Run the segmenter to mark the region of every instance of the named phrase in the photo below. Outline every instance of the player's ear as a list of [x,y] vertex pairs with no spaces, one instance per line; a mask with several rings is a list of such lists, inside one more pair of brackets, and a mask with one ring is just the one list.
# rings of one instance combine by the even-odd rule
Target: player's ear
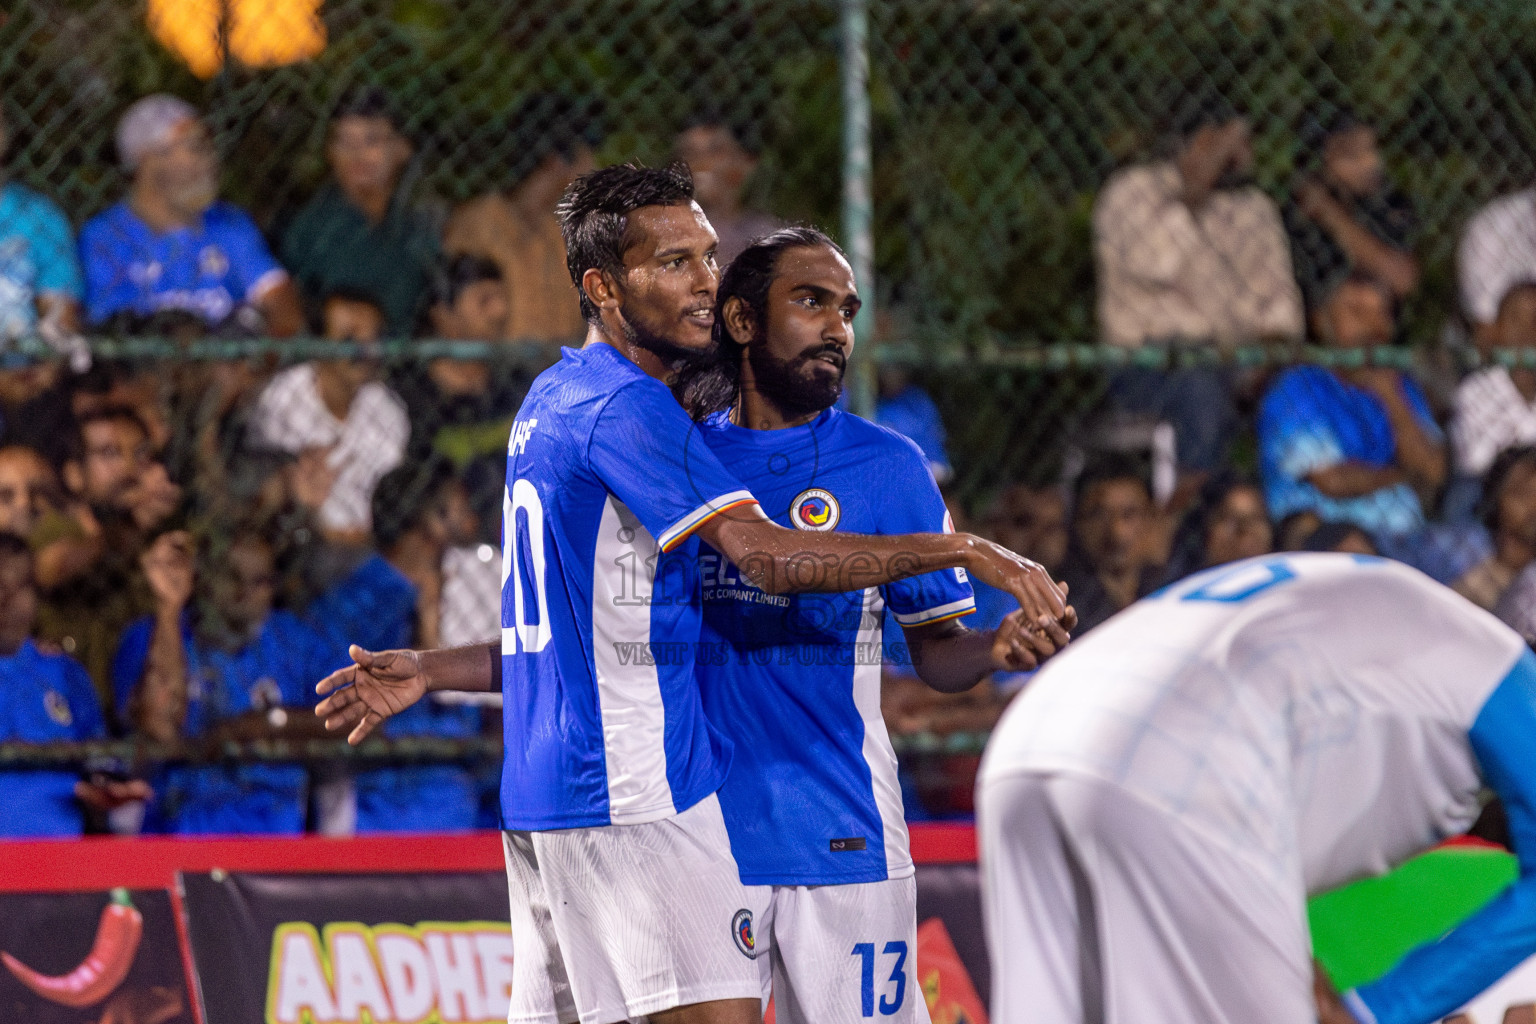
[[719,313],[732,340],[743,346],[751,344],[754,339],[755,329],[754,319],[742,297],[733,295],[727,299]]
[[584,271],[581,281],[582,288],[591,303],[601,309],[617,309],[621,304],[620,294],[617,282],[611,273],[592,266]]

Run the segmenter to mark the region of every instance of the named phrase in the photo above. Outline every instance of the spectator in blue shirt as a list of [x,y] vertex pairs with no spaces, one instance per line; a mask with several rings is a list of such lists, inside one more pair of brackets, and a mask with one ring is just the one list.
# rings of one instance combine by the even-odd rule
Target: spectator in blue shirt
[[[203,571],[196,573],[190,539],[155,550],[144,566],[156,603],[155,614],[128,627],[112,668],[118,709],[148,738],[163,741],[209,737],[249,739],[312,734],[313,683],[339,664],[331,644],[288,612],[273,609],[276,583],[273,548],[257,529],[232,530],[222,555],[202,559]],[[146,830],[176,833],[298,833],[304,831],[308,793],[306,769],[298,764],[252,763],[166,769],[146,820]]]
[[947,454],[945,429],[937,407],[928,393],[911,381],[907,370],[902,367],[885,367],[879,373],[879,395],[875,418],[877,423],[904,435],[917,444],[925,457],[936,482],[943,485],[953,476],[953,470]]
[[[1258,428],[1263,479],[1271,517],[1278,520],[1299,511],[1313,511],[1324,521],[1349,522],[1380,538],[1403,537],[1419,530],[1425,522],[1421,496],[1433,495],[1446,479],[1446,456],[1443,434],[1433,419],[1423,392],[1411,378],[1394,369],[1369,366],[1347,369],[1299,365],[1280,373],[1260,403]],[[1318,338],[1336,348],[1357,348],[1389,344],[1394,328],[1392,295],[1372,279],[1354,272],[1339,283],[1313,317]]]
[[[79,308],[83,287],[69,221],[52,201],[18,183],[0,178],[0,342],[32,335],[44,325],[47,332],[73,333],[79,327]],[[0,115],[0,158],[4,155],[9,142],[8,129]]]
[[242,331],[287,338],[303,329],[303,317],[296,290],[286,271],[274,260],[254,223],[241,209],[217,199],[219,167],[212,139],[192,106],[169,95],[157,94],[136,101],[118,122],[116,141],[120,162],[132,178],[127,198],[89,220],[81,231],[80,246],[85,275],[87,318],[92,325],[122,321],[127,328],[172,310],[193,314],[213,330],[248,307],[261,315],[233,320]]
[[[82,666],[67,655],[40,651],[31,638],[37,605],[32,556],[25,541],[12,533],[0,533],[0,741],[48,743],[105,739],[106,731],[102,710],[90,680]],[[74,771],[39,769],[0,772],[0,837],[49,837],[78,836],[83,828],[82,804],[101,810],[126,800],[146,798],[150,793],[143,782],[84,783]]]

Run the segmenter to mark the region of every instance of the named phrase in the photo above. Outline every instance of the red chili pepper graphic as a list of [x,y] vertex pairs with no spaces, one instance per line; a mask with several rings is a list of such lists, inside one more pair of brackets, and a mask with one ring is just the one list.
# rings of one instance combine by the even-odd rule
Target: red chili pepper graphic
[[112,891],[112,900],[102,913],[93,947],[83,962],[68,974],[57,976],[42,975],[7,953],[0,951],[0,962],[26,987],[47,1000],[72,1008],[84,1008],[102,1000],[121,984],[133,963],[143,931],[143,915],[131,903],[127,890],[119,888]]

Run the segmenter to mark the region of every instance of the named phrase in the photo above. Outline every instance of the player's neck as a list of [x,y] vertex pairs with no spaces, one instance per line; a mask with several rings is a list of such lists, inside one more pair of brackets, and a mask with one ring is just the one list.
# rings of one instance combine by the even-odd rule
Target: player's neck
[[731,419],[734,424],[756,430],[777,430],[801,426],[814,420],[824,409],[789,415],[756,388],[752,380],[750,367],[744,365],[737,401],[731,412]]
[[669,366],[655,353],[641,346],[628,341],[623,335],[608,331],[600,324],[590,324],[583,349],[599,344],[608,345],[635,364],[648,375],[665,383],[669,382],[673,372]]

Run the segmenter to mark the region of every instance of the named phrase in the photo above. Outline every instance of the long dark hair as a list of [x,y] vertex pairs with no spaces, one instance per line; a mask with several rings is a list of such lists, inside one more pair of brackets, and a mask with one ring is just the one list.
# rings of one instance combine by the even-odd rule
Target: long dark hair
[[740,361],[745,345],[734,338],[725,324],[724,310],[729,299],[739,298],[749,313],[756,331],[765,331],[767,299],[782,254],[791,249],[825,246],[847,259],[842,249],[824,232],[812,226],[798,225],[780,229],[753,241],[734,259],[721,276],[716,295],[713,357],[681,371],[673,383],[673,390],[681,403],[696,420],[729,407],[736,401],[740,383]]

